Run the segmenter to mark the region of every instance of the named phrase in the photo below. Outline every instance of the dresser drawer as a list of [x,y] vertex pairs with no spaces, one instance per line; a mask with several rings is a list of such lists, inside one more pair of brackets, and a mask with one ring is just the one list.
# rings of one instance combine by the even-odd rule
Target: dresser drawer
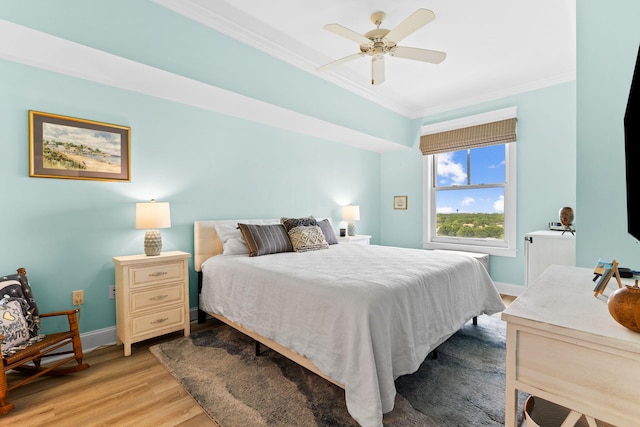
[[157,331],[174,328],[177,329],[181,329],[184,325],[185,320],[184,315],[184,306],[182,305],[170,307],[164,310],[158,311],[144,315],[132,317],[132,338],[143,335],[151,334]]
[[161,282],[183,280],[183,266],[182,262],[167,262],[159,265],[134,267],[131,268],[131,281],[130,283],[132,288],[141,287]]
[[182,303],[184,299],[184,283],[180,282],[179,283],[171,284],[131,293],[130,312],[134,313],[141,310],[157,307],[169,304]]

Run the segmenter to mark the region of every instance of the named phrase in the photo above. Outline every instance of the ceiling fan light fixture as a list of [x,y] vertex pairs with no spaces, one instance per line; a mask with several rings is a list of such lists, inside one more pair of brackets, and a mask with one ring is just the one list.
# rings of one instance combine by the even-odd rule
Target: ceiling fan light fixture
[[371,56],[371,84],[376,85],[381,84],[385,81],[384,70],[384,57],[387,53],[402,58],[437,64],[443,61],[446,57],[445,52],[409,47],[398,47],[397,43],[430,22],[435,18],[435,14],[430,10],[422,8],[416,11],[391,30],[379,28],[386,15],[383,11],[374,12],[371,16],[371,21],[378,27],[362,35],[338,24],[328,24],[322,27],[326,30],[349,39],[358,43],[360,52],[334,61],[317,68],[317,71],[324,71],[333,67],[356,59],[365,55]]

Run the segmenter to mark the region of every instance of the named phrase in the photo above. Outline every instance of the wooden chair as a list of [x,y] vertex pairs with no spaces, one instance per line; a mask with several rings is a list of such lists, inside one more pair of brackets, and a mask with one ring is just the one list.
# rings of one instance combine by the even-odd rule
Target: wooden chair
[[[80,309],[73,309],[43,314],[39,314],[40,319],[58,316],[67,316],[69,330],[44,335],[41,339],[12,354],[2,356],[3,368],[0,372],[0,414],[6,414],[15,407],[7,401],[8,392],[18,387],[34,380],[44,375],[63,375],[84,370],[90,366],[83,362],[83,352],[79,332],[77,315]],[[29,375],[25,378],[9,386],[6,373],[12,370]],[[26,276],[25,268],[19,268],[17,274]],[[52,358],[48,364],[44,365],[42,361],[47,358]],[[70,344],[71,349],[63,349]],[[68,365],[73,361],[74,365]]]

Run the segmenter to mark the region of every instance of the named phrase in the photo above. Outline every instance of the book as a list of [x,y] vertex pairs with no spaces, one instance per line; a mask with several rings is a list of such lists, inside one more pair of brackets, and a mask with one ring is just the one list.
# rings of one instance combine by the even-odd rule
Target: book
[[611,268],[607,268],[601,275],[594,289],[594,293],[597,295],[602,293],[606,287],[608,282],[613,274],[615,269]]
[[613,260],[609,259],[601,258],[598,261],[596,266],[594,270],[594,274],[601,276],[602,276],[604,272],[608,269],[611,269],[613,266]]

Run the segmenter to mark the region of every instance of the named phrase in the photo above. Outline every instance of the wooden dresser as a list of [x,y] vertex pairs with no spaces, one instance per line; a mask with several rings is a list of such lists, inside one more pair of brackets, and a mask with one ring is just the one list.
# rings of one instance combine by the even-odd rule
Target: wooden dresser
[[116,314],[117,344],[124,344],[124,355],[128,357],[131,353],[131,344],[137,342],[168,333],[184,330],[184,336],[190,335],[188,261],[192,254],[174,250],[173,252],[164,252],[157,256],[135,255],[114,257],[116,284]]
[[594,297],[593,269],[556,265],[551,265],[503,312],[502,317],[507,323],[505,426],[512,427],[516,425],[517,406],[516,393],[520,390],[570,409],[576,413],[621,427],[640,425],[640,335],[618,324],[609,314],[607,304],[608,295],[619,287],[613,279],[602,296]]

